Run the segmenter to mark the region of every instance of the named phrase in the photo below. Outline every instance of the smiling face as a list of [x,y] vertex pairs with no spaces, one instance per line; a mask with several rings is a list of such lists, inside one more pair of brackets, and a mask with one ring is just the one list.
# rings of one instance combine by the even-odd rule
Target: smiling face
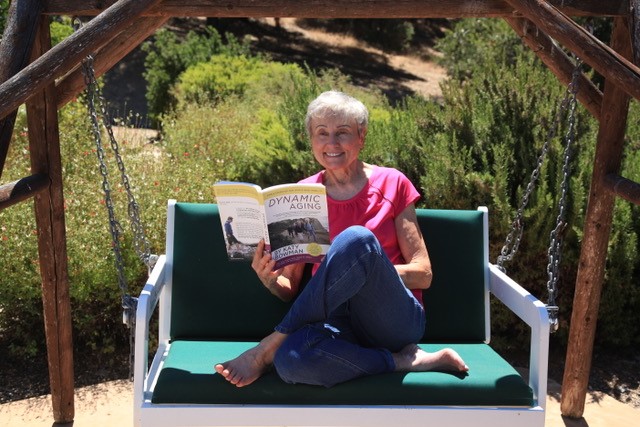
[[312,151],[316,159],[328,171],[347,170],[355,167],[358,159],[359,154],[364,146],[364,132],[360,132],[355,119],[348,119],[333,114],[323,117],[312,118],[310,125]]

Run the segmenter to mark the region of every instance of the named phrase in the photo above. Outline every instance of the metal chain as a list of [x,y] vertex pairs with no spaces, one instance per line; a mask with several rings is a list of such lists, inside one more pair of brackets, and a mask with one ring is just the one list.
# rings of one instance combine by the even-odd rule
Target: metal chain
[[569,101],[569,113],[567,119],[567,131],[565,137],[564,159],[562,173],[562,180],[560,188],[560,198],[558,204],[558,214],[556,220],[556,225],[550,234],[550,243],[548,251],[548,263],[547,268],[548,280],[547,284],[548,296],[548,301],[546,305],[549,315],[551,332],[556,332],[559,326],[558,315],[559,309],[556,303],[557,289],[557,285],[559,278],[559,267],[561,262],[563,241],[562,234],[567,225],[565,221],[567,204],[567,198],[570,187],[571,162],[572,156],[572,146],[575,141],[576,133],[576,116],[578,84],[578,78],[581,72],[581,61],[578,60],[578,65],[573,72],[574,74],[569,88],[571,95]]
[[[145,264],[150,272],[157,260],[157,255],[151,255],[150,245],[141,222],[139,207],[132,192],[129,179],[120,153],[118,143],[114,135],[104,99],[94,72],[92,56],[88,56],[82,63],[82,69],[87,90],[87,99],[101,177],[105,203],[108,213],[109,223],[119,287],[122,295],[123,323],[130,329],[129,338],[129,377],[133,380],[135,328],[135,317],[138,299],[129,294],[125,273],[125,268],[120,241],[123,230],[116,218],[109,180],[109,174],[105,159],[105,152],[103,147],[98,108],[102,116],[103,125],[105,126],[121,177],[128,199],[128,214],[133,235],[134,248],[138,256]],[[80,20],[76,19],[73,26],[77,30],[82,24]]]
[[123,309],[123,321],[130,329],[129,337],[130,345],[130,355],[129,353],[130,367],[129,376],[132,377],[133,355],[133,349],[132,345],[135,326],[135,312],[137,308],[137,298],[131,296],[128,292],[128,287],[125,274],[125,269],[120,242],[120,237],[122,233],[122,227],[116,218],[108,175],[108,169],[106,165],[101,133],[99,121],[95,104],[95,100],[98,89],[95,86],[95,78],[91,77],[93,73],[93,56],[88,56],[82,63],[86,87],[87,85],[87,101],[89,109],[100,172],[102,176],[102,187],[104,194],[104,200],[108,212],[109,224],[112,240],[112,246],[114,255],[119,287],[121,291],[121,301]]
[[91,84],[96,95],[99,101],[98,104],[103,119],[103,124],[107,132],[121,178],[122,183],[127,195],[128,203],[128,214],[130,221],[131,230],[133,235],[134,248],[140,260],[151,270],[157,260],[157,256],[152,255],[150,249],[150,245],[140,218],[140,211],[139,206],[132,191],[129,178],[126,172],[125,166],[119,150],[119,146],[114,134],[104,99],[101,94],[97,80],[95,76],[91,61],[88,66],[84,67],[85,75],[89,76],[88,80]]
[[569,109],[567,116],[568,129],[565,138],[565,144],[563,171],[563,177],[561,185],[561,196],[559,202],[559,211],[556,221],[556,225],[550,236],[551,241],[548,251],[549,262],[547,268],[548,280],[547,284],[548,296],[547,310],[549,314],[550,327],[551,333],[558,330],[558,307],[555,301],[559,271],[562,241],[560,234],[566,225],[564,221],[569,187],[569,181],[571,154],[571,146],[575,138],[575,123],[577,100],[578,82],[582,72],[582,61],[577,59],[572,75],[572,79],[566,91],[565,95],[555,116],[537,160],[536,166],[530,176],[530,180],[524,192],[511,229],[496,261],[496,265],[501,271],[506,272],[504,263],[512,260],[517,252],[521,242],[524,229],[523,217],[530,198],[534,190],[552,141],[556,136],[562,118]]
[[575,85],[579,72],[576,76],[575,70],[581,71],[581,64],[575,67],[573,79],[566,91],[565,95],[555,116],[539,155],[537,159],[536,166],[530,175],[530,179],[522,196],[520,204],[515,217],[512,223],[512,227],[505,240],[505,242],[496,261],[496,266],[503,272],[507,272],[504,263],[513,260],[519,248],[521,242],[524,229],[524,212],[529,202],[530,197],[535,189],[541,170],[549,150],[551,142],[556,136],[560,124],[570,102],[571,87]]

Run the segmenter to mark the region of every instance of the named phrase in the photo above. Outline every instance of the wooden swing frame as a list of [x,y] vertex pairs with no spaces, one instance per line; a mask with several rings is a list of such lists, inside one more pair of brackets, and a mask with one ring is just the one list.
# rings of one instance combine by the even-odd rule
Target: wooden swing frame
[[[55,423],[71,422],[74,417],[73,357],[61,162],[57,111],[85,88],[79,65],[83,58],[95,53],[96,76],[103,74],[173,16],[348,18],[449,18],[476,17],[504,18],[564,85],[571,80],[571,62],[556,45],[553,39],[578,56],[603,76],[606,82],[603,93],[584,76],[578,99],[600,122],[574,300],[561,403],[562,415],[581,418],[584,409],[615,196],[640,205],[640,184],[619,176],[630,98],[640,99],[640,0],[478,0],[417,0],[397,1],[369,0],[240,0],[232,2],[203,0],[12,0],[0,50],[0,176],[4,168],[18,107],[26,102],[32,175],[0,186],[0,209],[33,198],[38,232],[38,244],[53,413]],[[48,23],[50,15],[73,15],[96,16],[86,26],[52,49]],[[578,26],[569,16],[612,16],[614,23],[610,46],[604,44]]]

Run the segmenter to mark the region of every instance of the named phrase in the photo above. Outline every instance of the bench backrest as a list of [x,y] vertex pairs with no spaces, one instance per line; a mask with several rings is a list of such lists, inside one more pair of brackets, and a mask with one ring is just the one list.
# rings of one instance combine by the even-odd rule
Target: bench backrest
[[[258,340],[269,334],[284,315],[289,306],[271,295],[261,284],[248,262],[228,262],[217,204],[175,203],[170,202],[167,223],[167,261],[172,267],[170,314],[170,338],[241,341]],[[424,298],[427,315],[427,330],[424,341],[451,342],[481,342],[488,338],[488,309],[486,213],[481,211],[418,210],[418,217],[432,263],[434,278],[431,288],[425,291]]]

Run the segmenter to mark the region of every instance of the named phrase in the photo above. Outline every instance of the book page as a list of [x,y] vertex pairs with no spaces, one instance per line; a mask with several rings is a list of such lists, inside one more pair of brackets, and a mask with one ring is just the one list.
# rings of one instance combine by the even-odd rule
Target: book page
[[220,214],[228,256],[230,260],[251,260],[255,253],[256,247],[260,240],[265,238],[266,247],[269,251],[269,242],[266,230],[262,196],[258,186],[240,183],[215,184],[214,189]]
[[326,190],[322,184],[286,184],[268,188],[263,191],[267,225],[269,232],[272,256],[276,263],[276,268],[293,263],[306,262],[315,263],[320,262],[328,250],[330,243]]

